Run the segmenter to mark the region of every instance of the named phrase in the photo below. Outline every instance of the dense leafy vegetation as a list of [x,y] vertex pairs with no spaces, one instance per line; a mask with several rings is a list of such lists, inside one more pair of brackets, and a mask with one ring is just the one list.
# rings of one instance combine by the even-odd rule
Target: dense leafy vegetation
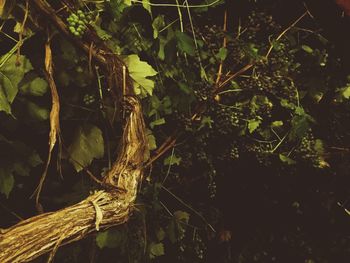
[[0,95],[0,189],[1,227],[6,227],[35,213],[34,201],[28,199],[39,182],[47,157],[47,142],[51,104],[50,91],[43,69],[44,59],[43,51],[47,32],[51,32],[55,82],[57,86],[61,104],[60,117],[60,144],[55,148],[41,196],[44,209],[50,211],[78,201],[100,186],[90,177],[102,178],[114,159],[122,129],[121,122],[126,110],[115,104],[102,71],[89,57],[71,43],[85,37],[88,29],[95,30],[101,40],[123,59],[134,82],[135,93],[142,99],[144,114],[147,121],[150,158],[136,205],[137,211],[126,225],[100,232],[84,241],[59,249],[56,262],[205,262],[346,262],[350,259],[349,212],[346,207],[349,196],[349,129],[345,126],[349,119],[350,80],[343,57],[307,7],[297,3],[299,14],[281,18],[279,1],[247,1],[234,7],[220,0],[174,2],[117,0],[105,1],[81,1],[71,7],[63,1],[48,1],[57,9],[68,13],[65,17],[73,42],[58,31],[53,26],[35,18],[39,16],[27,1],[6,1],[1,20]]

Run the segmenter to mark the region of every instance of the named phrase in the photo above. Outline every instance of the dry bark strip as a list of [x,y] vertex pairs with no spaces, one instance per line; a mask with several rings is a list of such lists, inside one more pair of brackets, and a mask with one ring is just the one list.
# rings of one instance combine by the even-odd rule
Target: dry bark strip
[[[126,119],[117,159],[110,171],[104,179],[105,183],[111,186],[108,191],[104,190],[98,191],[79,203],[56,212],[46,213],[30,218],[0,232],[0,263],[6,263],[27,262],[62,245],[83,239],[89,233],[108,227],[125,223],[128,219],[133,209],[133,205],[136,198],[139,183],[142,177],[145,161],[144,157],[147,150],[147,144],[145,134],[145,126],[140,103],[133,93],[132,81],[127,72],[126,87],[124,101],[130,112]],[[82,40],[78,40],[72,37],[65,24],[48,3],[42,0],[34,0],[30,2],[35,6],[39,14],[43,15],[55,25],[60,32],[72,40],[76,45],[82,49],[104,68],[111,89],[120,94],[123,81],[123,62],[100,41],[94,31],[90,30],[88,36]],[[98,49],[90,48],[98,41]],[[123,192],[116,189],[123,189]]]
[[50,125],[49,140],[49,144],[48,155],[45,167],[37,188],[34,193],[36,202],[36,207],[38,212],[43,213],[43,209],[41,204],[39,203],[39,199],[42,188],[47,174],[49,165],[51,161],[52,151],[55,145],[60,132],[59,119],[60,103],[56,85],[53,76],[52,54],[50,44],[50,36],[48,36],[48,39],[45,45],[45,71],[46,79],[50,87],[51,93],[52,102],[52,106],[50,114]]
[[59,240],[63,240],[61,244],[65,244],[82,239],[88,234],[96,230],[95,222],[96,218],[96,211],[94,203],[101,209],[103,217],[100,223],[100,228],[121,224],[127,221],[130,213],[131,204],[127,198],[118,192],[111,192],[99,191],[78,204],[66,208],[56,212],[42,214],[23,221],[14,226],[7,229],[0,235],[0,262],[4,263],[27,262],[36,258],[41,255],[51,251]]

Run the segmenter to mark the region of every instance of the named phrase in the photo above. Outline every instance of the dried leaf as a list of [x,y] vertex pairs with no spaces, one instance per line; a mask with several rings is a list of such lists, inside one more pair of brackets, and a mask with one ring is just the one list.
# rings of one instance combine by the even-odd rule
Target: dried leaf
[[[52,108],[50,114],[50,122],[49,145],[49,149],[48,156],[45,168],[40,180],[39,184],[34,193],[36,196],[36,206],[38,210],[42,210],[41,206],[39,203],[39,198],[42,187],[46,177],[48,168],[51,160],[52,151],[56,143],[57,138],[59,133],[59,108],[60,110],[59,98],[56,86],[53,78],[52,59],[52,55],[51,51],[50,42],[48,41],[45,46],[45,65],[46,77],[49,84],[51,90],[52,102]],[[43,211],[38,211],[41,212]]]

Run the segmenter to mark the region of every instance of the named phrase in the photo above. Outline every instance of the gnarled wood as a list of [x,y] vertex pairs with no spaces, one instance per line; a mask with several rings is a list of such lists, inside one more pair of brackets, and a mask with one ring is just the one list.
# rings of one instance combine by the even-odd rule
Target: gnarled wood
[[[132,82],[130,76],[126,74],[126,85],[124,102],[130,113],[126,119],[117,159],[111,170],[104,179],[105,184],[111,186],[109,191],[98,191],[79,203],[56,212],[46,213],[25,220],[5,230],[0,233],[0,263],[28,262],[43,254],[53,250],[58,246],[82,239],[88,234],[101,228],[122,224],[128,220],[137,194],[138,184],[142,177],[147,147],[144,122],[140,103],[136,97],[132,96],[133,92]],[[121,89],[123,81],[122,68],[125,64],[105,46],[99,42],[99,48],[92,48],[95,40],[99,40],[95,32],[91,31],[87,39],[79,40],[72,38],[65,24],[62,20],[46,1],[40,0],[32,0],[39,13],[48,19],[65,35],[94,58],[96,62],[102,65],[108,78],[110,88],[116,90]]]
[[147,149],[144,132],[144,124],[142,116],[141,108],[137,99],[133,97],[128,97],[127,102],[131,109],[131,112],[125,126],[118,159],[106,178],[107,182],[126,191],[121,191],[113,190],[109,192],[103,191],[99,191],[77,204],[53,213],[46,213],[26,220],[4,231],[0,235],[0,263],[12,262],[26,262],[52,250],[58,242],[65,244],[84,238],[87,234],[105,227],[122,224],[127,221],[132,210],[134,201],[136,197],[138,184],[141,178],[145,152]]
[[98,207],[102,213],[102,221],[99,223],[101,228],[124,223],[128,220],[132,204],[123,194],[99,191],[77,204],[55,212],[42,214],[23,221],[14,226],[7,229],[0,235],[0,263],[28,262],[52,250],[58,242],[65,244],[82,239],[88,234],[96,230],[96,217],[97,209],[94,207]]

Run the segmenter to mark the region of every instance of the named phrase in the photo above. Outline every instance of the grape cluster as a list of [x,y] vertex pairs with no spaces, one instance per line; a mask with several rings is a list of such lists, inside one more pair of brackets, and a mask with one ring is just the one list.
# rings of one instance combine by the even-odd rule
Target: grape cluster
[[193,240],[195,244],[194,249],[196,254],[198,258],[199,259],[203,259],[204,257],[204,253],[206,250],[207,249],[205,244],[200,236],[200,235],[196,234],[198,235],[195,235],[195,236],[194,240]]
[[239,157],[239,150],[236,144],[232,144],[230,148],[229,156],[231,160],[237,160]]
[[228,41],[227,44],[228,55],[226,60],[228,65],[231,65],[236,67],[232,69],[233,73],[237,71],[249,62],[247,59],[247,55],[243,47],[247,44],[239,39],[235,39],[235,41]]
[[299,65],[299,64],[294,62],[294,56],[289,52],[292,48],[288,42],[278,42],[275,46],[271,53],[269,54],[267,66],[268,66],[272,74],[273,75],[277,77],[280,76],[286,76],[290,73],[292,72],[296,72]]
[[213,179],[208,185],[209,197],[213,199],[214,198],[215,198],[217,191],[217,186],[215,181]]
[[193,156],[192,158],[193,154],[189,151],[185,151],[181,153],[181,163],[182,167],[187,168],[191,167],[193,163],[192,162]]
[[208,83],[198,83],[193,87],[194,93],[198,101],[206,101],[210,100],[213,96],[213,86],[212,86]]
[[227,143],[227,144],[220,147],[220,152],[217,156],[217,160],[225,162],[230,162],[238,159],[239,157],[239,149],[237,144],[235,141],[231,143]]
[[269,36],[277,34],[280,30],[281,28],[273,19],[271,15],[267,15],[266,13],[253,11],[245,23],[247,26],[246,33],[245,31],[242,35],[244,38],[251,42],[253,41],[257,43],[261,43],[262,41],[266,41],[266,37]]
[[120,32],[120,41],[124,43],[128,43],[127,47],[126,48],[131,51],[135,53],[138,53],[147,50],[152,46],[153,42],[151,41],[146,37],[144,37],[145,33],[144,25],[138,23],[134,23],[133,26],[118,32],[119,34]]
[[272,161],[271,159],[273,154],[271,150],[272,150],[272,146],[271,144],[261,143],[256,143],[247,146],[247,151],[252,154],[254,154],[255,157],[259,164],[266,166],[270,166]]
[[67,21],[69,25],[69,29],[71,33],[77,37],[81,37],[84,33],[86,31],[87,25],[91,19],[91,16],[89,15],[85,15],[85,14],[82,10],[78,10],[76,14],[74,13],[70,14],[70,15],[67,19]]
[[202,149],[200,149],[200,150],[196,152],[196,157],[199,162],[203,162],[203,161],[207,160],[207,156],[206,152]]
[[89,94],[85,94],[83,98],[83,101],[85,105],[89,105],[93,104],[96,100],[94,95]]
[[266,67],[263,68],[259,67],[255,69],[258,75],[259,73],[259,77],[252,77],[244,79],[239,82],[240,87],[245,89],[249,89],[259,93],[268,94],[278,99],[286,99],[287,101],[295,103],[296,101],[296,89],[291,82],[287,77],[272,75],[266,70]]
[[216,131],[221,134],[226,135],[234,132],[237,127],[239,127],[240,121],[240,120],[242,113],[236,109],[232,107],[227,106],[223,105],[217,105],[214,109],[214,116],[216,117],[212,118],[215,120]]
[[192,131],[193,125],[193,123],[190,117],[187,116],[183,113],[181,113],[176,110],[174,110],[174,114],[172,114],[171,119],[169,122],[174,123],[182,130],[188,131]]
[[300,146],[297,150],[303,160],[307,162],[312,164],[312,166],[317,168],[321,168],[324,162],[322,157],[318,151],[316,145],[316,141],[311,131],[309,131],[301,140]]
[[195,143],[196,145],[200,145],[203,148],[207,147],[209,141],[212,136],[211,134],[211,130],[203,131],[205,129],[202,129],[203,132],[198,132],[196,135],[195,139]]
[[221,27],[217,25],[213,24],[214,25],[205,25],[199,32],[198,30],[198,35],[200,35],[205,42],[208,49],[209,50],[214,54],[216,54],[222,46],[222,40],[224,37],[224,33]]

